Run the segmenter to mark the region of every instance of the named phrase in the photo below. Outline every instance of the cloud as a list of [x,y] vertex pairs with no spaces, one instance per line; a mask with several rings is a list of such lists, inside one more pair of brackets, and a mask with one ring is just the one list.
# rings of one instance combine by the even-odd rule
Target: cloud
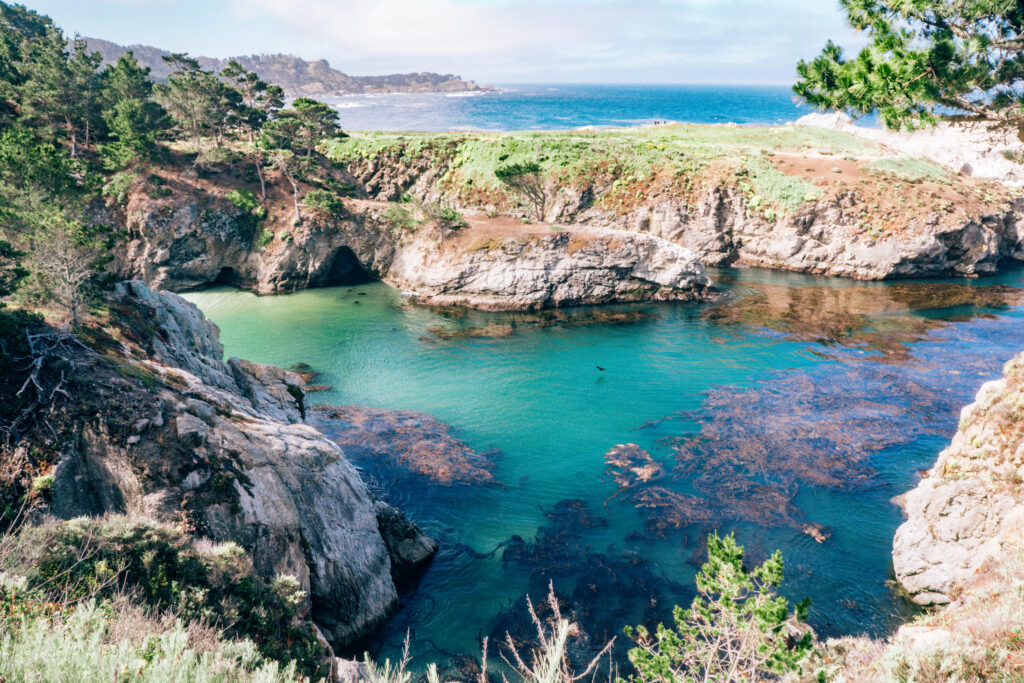
[[602,73],[631,80],[674,80],[742,80],[744,68],[749,69],[750,81],[788,77],[798,56],[812,56],[828,37],[848,38],[835,3],[830,0],[489,0],[231,0],[236,17],[253,20],[269,16],[290,29],[292,33],[325,48],[343,64],[394,66],[426,63],[502,77],[523,76],[533,80],[551,80],[576,74],[598,79]]

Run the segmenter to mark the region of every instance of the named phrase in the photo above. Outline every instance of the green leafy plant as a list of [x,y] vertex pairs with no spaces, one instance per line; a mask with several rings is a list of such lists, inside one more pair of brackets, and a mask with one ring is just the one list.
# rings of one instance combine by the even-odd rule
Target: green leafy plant
[[127,197],[127,193],[137,179],[139,174],[133,171],[123,171],[113,175],[102,187],[102,192],[103,196],[113,199],[118,203],[123,204]]
[[260,204],[254,192],[243,188],[238,189],[232,189],[225,193],[225,198],[233,205],[240,210],[248,212],[254,212],[259,208]]
[[383,214],[383,218],[391,227],[394,232],[403,232],[410,231],[416,227],[416,220],[412,211],[405,206],[395,203],[391,203]]
[[220,627],[229,638],[252,638],[265,656],[285,663],[294,661],[302,672],[311,674],[319,670],[324,653],[303,610],[305,598],[293,576],[280,576],[270,581],[256,574],[248,554],[238,546],[231,543],[198,548],[184,533],[167,525],[115,516],[99,520],[84,518],[24,530],[11,543],[21,549],[7,555],[20,558],[17,564],[7,560],[4,570],[27,576],[27,589],[39,591],[44,600],[72,606],[92,600],[110,600],[126,589],[134,591],[138,600],[158,610],[173,610],[184,621],[200,621]]
[[443,230],[456,230],[466,226],[467,222],[461,213],[456,210],[455,208],[438,203],[423,203],[420,208],[426,221],[432,223]]
[[315,189],[306,193],[303,199],[303,204],[308,208],[326,217],[339,218],[343,217],[346,212],[344,204],[336,194],[327,190]]
[[1003,0],[958,0],[952,3],[933,0],[842,0],[841,5],[853,27],[866,32],[871,42],[853,59],[847,59],[839,46],[829,40],[821,54],[810,62],[801,61],[796,68],[800,77],[793,90],[812,105],[861,115],[877,112],[887,126],[915,128],[942,120],[980,124],[1012,134],[1024,142],[1024,94],[1020,91],[1022,49],[1024,45],[1024,4]]
[[749,570],[743,565],[744,551],[731,534],[722,538],[713,533],[708,540],[708,559],[696,579],[698,594],[689,609],[675,607],[673,628],[659,625],[653,634],[642,626],[626,629],[626,633],[637,645],[627,653],[638,673],[631,681],[663,681],[669,683],[758,680],[797,670],[813,648],[811,632],[795,637],[790,633],[793,622],[805,619],[809,602],[799,603],[791,614],[788,601],[775,593],[783,578],[783,560],[778,550],[759,567]]

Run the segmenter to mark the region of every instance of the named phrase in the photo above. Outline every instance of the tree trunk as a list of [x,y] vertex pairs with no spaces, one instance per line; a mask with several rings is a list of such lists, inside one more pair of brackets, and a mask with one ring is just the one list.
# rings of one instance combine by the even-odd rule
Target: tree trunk
[[71,147],[70,154],[73,159],[77,156],[77,142],[74,127],[70,117],[66,117],[65,120],[69,139]]
[[262,164],[257,161],[254,164],[256,168],[258,177],[260,182],[261,194],[261,202],[265,203],[267,199],[265,176],[263,172]]
[[290,173],[285,173],[286,176],[293,188],[293,198],[295,213],[295,225],[302,225],[302,217],[300,212],[299,193],[299,189],[297,184],[293,177]]

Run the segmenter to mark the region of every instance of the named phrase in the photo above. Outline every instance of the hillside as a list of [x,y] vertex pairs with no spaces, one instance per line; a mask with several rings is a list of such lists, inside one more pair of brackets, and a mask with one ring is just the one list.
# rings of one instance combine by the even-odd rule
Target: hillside
[[[308,61],[292,55],[277,54],[244,56],[222,59],[201,56],[197,58],[204,70],[221,71],[231,59],[237,60],[247,69],[257,72],[263,79],[283,87],[288,96],[331,97],[354,94],[485,91],[490,88],[451,74],[441,74],[426,72],[372,76],[351,76],[332,67],[326,60]],[[150,67],[152,75],[158,81],[167,80],[171,70],[161,58],[171,52],[147,45],[132,45],[127,47],[98,38],[86,38],[89,48],[101,54],[105,64],[114,62],[130,49],[141,64]]]

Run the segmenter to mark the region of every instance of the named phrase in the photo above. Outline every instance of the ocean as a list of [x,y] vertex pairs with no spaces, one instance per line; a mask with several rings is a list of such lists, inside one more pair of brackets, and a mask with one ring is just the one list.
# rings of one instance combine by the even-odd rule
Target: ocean
[[632,85],[595,85],[537,84],[500,86],[497,92],[359,95],[325,99],[339,109],[341,126],[346,130],[435,131],[480,130],[485,131],[555,130],[585,127],[618,127],[649,124],[660,121],[712,124],[734,123],[742,125],[778,125],[793,121],[814,110],[798,101],[788,86]]

